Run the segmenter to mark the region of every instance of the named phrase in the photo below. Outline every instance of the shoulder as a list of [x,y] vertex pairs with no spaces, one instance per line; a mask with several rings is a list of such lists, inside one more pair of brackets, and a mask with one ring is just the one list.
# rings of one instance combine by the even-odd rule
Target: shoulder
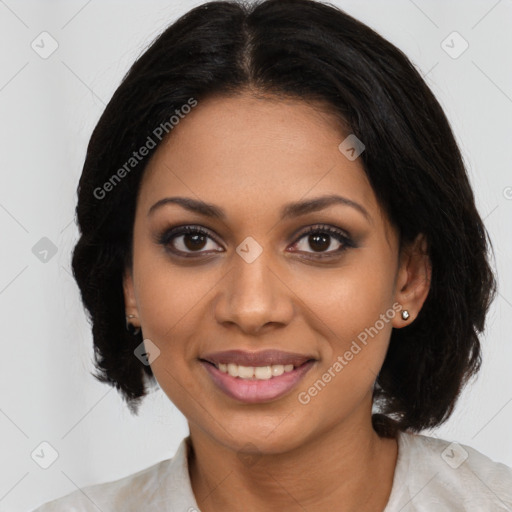
[[153,489],[158,488],[158,481],[167,473],[166,469],[170,460],[166,460],[138,472],[117,480],[93,485],[78,489],[62,497],[47,503],[34,510],[34,512],[59,512],[63,511],[76,512],[100,511],[104,505],[119,505],[136,501],[140,493],[144,493],[149,498]]
[[480,511],[486,510],[501,511],[512,511],[512,469],[501,463],[496,462],[473,448],[463,444],[418,434],[403,433],[399,434],[399,456],[395,473],[395,479],[389,505],[385,512],[393,512],[404,508],[402,512],[430,510],[435,506],[437,510]]
[[[174,457],[162,461],[140,471],[116,480],[89,486],[76,490],[62,497],[46,503],[35,509],[31,512],[91,512],[121,510],[128,512],[141,510],[155,512],[168,505],[173,510],[185,510],[189,507],[194,505],[186,461],[187,449],[185,438],[180,445]],[[188,507],[182,508],[187,503]]]

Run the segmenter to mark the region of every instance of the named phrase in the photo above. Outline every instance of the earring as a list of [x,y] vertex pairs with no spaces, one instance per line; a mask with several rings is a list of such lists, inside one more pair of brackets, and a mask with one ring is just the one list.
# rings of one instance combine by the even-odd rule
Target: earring
[[410,316],[409,312],[407,311],[409,310],[402,310],[401,315],[401,316],[403,320],[408,320]]
[[140,327],[137,327],[132,324],[127,319],[136,318],[136,315],[132,314],[128,314],[130,315],[126,315],[126,327],[127,331],[131,333],[132,335],[136,335],[140,333]]

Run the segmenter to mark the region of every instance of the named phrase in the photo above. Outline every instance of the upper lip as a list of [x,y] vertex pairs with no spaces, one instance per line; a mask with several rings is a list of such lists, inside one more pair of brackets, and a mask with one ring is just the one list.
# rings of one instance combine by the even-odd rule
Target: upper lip
[[291,364],[296,367],[301,365],[309,360],[314,359],[314,356],[288,352],[272,349],[256,352],[249,352],[241,350],[231,350],[212,353],[207,354],[200,357],[201,360],[207,361],[215,365],[221,363],[228,364],[230,363],[245,366],[259,366],[282,365],[287,365]]

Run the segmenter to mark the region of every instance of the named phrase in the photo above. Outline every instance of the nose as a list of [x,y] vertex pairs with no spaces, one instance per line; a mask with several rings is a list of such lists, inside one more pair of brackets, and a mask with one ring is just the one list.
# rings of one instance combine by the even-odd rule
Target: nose
[[237,254],[233,255],[233,262],[230,270],[219,284],[219,292],[214,301],[214,311],[217,322],[226,327],[235,326],[244,333],[256,335],[278,327],[284,327],[290,323],[294,314],[294,293],[286,284],[286,279],[278,265],[272,263],[266,256],[267,251],[263,250],[259,257],[249,263]]

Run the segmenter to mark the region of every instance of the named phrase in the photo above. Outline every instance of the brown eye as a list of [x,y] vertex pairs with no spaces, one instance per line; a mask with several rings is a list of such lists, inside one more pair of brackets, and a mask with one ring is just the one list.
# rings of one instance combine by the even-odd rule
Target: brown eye
[[309,246],[313,248],[315,252],[322,252],[328,249],[331,244],[331,235],[320,233],[312,234],[308,235],[308,242]]
[[166,231],[158,237],[157,242],[169,249],[173,253],[187,257],[191,254],[196,253],[201,254],[212,251],[217,252],[222,252],[215,248],[217,244],[208,231],[200,227],[188,226],[183,226]]
[[207,236],[202,234],[197,234],[190,233],[182,235],[183,239],[182,243],[188,250],[195,251],[202,249],[206,244]]
[[[294,245],[299,251],[309,253],[318,253],[320,257],[335,255],[340,253],[349,247],[355,247],[355,245],[349,237],[345,233],[338,229],[333,228],[329,226],[312,226],[306,231],[302,233],[298,240]],[[313,251],[308,251],[309,247]]]

